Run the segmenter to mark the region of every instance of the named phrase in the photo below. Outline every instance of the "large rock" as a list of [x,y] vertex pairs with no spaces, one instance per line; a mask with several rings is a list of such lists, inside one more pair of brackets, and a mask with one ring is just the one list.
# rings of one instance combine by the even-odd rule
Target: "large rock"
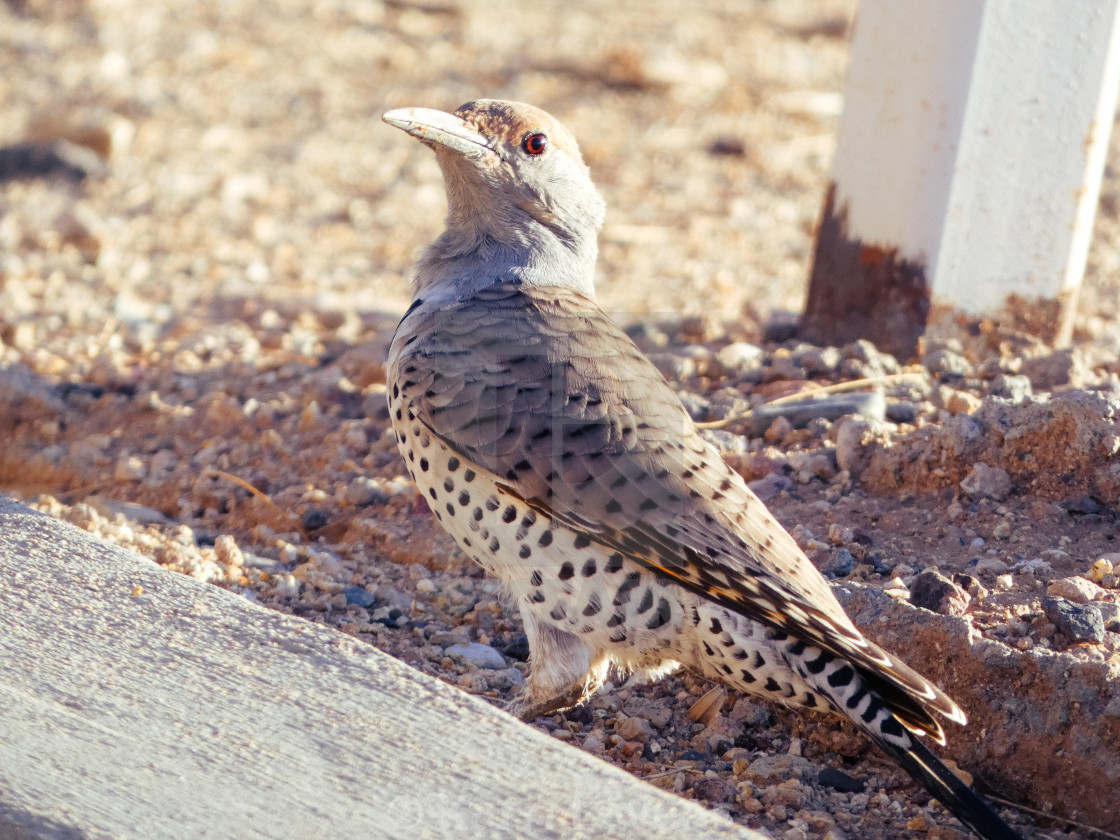
[[643,783],[604,762],[556,742],[482,702],[336,631],[254,605],[233,594],[163,569],[142,557],[106,544],[65,524],[0,498],[0,806],[0,838],[140,837],[587,838],[761,838],[699,807]]
[[947,726],[947,746],[937,752],[952,758],[1013,799],[1107,830],[1120,831],[1120,810],[1114,806],[1120,785],[1120,704],[1116,700],[1120,675],[1106,663],[1080,661],[1071,655],[1040,648],[1022,653],[998,642],[980,638],[967,619],[940,615],[900,602],[871,587],[846,582],[833,588],[846,611],[865,634],[931,679],[959,703],[970,720],[966,728]]

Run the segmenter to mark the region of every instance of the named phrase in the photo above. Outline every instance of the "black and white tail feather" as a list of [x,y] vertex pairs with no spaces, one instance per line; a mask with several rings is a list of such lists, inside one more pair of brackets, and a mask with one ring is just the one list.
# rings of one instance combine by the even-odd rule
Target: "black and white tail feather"
[[901,676],[908,691],[899,691],[896,681],[883,679],[883,670],[866,673],[820,649],[795,641],[787,649],[787,657],[794,669],[838,710],[862,730],[883,750],[963,823],[987,840],[1023,840],[988,805],[923,743],[920,736],[927,735],[944,745],[943,729],[925,707],[915,702],[915,692],[927,704],[950,719],[963,724],[967,719],[958,706],[939,690],[889,654],[892,664],[889,671]]

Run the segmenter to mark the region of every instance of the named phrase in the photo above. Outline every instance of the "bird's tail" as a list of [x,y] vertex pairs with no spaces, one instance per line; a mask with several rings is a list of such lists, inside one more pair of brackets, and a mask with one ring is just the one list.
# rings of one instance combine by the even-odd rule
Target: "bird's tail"
[[961,779],[951,770],[917,737],[910,736],[911,745],[907,748],[869,733],[878,745],[897,762],[934,797],[963,823],[986,840],[1022,840],[1022,836],[1009,826]]

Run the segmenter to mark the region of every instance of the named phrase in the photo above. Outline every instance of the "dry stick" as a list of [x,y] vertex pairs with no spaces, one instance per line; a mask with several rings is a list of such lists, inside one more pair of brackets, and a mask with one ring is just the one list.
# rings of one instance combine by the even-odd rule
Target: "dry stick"
[[1120,835],[1083,823],[1070,819],[1061,817],[1028,807],[1019,803],[985,793],[985,798],[1020,811],[1026,812],[1060,824],[1064,824],[1087,830],[1113,840],[1120,840]]
[[208,468],[204,474],[221,477],[234,483],[266,502],[270,506],[279,514],[293,522],[298,530],[306,537],[302,524],[296,521],[293,514],[277,505],[268,495],[240,477],[214,468]]
[[[915,373],[901,373],[854,380],[809,388],[768,401],[762,405],[777,405],[820,394],[840,392],[879,384],[883,384],[921,378],[923,374]],[[720,420],[695,424],[698,429],[717,429],[722,428],[734,422],[748,418],[752,412],[748,411],[741,414],[730,415]]]

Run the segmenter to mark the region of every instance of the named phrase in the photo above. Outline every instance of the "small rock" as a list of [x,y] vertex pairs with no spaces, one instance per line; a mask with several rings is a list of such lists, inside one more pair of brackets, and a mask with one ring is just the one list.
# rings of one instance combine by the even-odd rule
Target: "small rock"
[[836,460],[840,469],[849,472],[853,479],[858,477],[868,465],[875,448],[877,427],[865,418],[854,416],[839,420],[834,427],[836,434]]
[[653,733],[652,728],[649,722],[643,718],[637,717],[629,717],[616,726],[615,732],[621,738],[626,741],[635,741],[644,743]]
[[917,407],[911,402],[893,401],[887,404],[886,413],[887,419],[894,423],[913,423],[917,416]]
[[1090,581],[1080,577],[1071,577],[1052,581],[1047,586],[1047,595],[1052,597],[1065,599],[1078,604],[1085,604],[1091,601],[1103,599],[1106,595],[1105,590]]
[[688,393],[681,393],[679,397],[687,412],[694,421],[699,423],[704,422],[708,419],[711,406],[709,401],[697,395]]
[[1010,570],[1008,564],[1003,561],[993,557],[983,557],[974,559],[970,564],[977,575],[998,575],[1007,573]]
[[955,573],[952,581],[966,591],[974,600],[981,601],[988,595],[988,590],[982,585],[978,579],[970,575],[962,573]]
[[231,567],[240,567],[245,565],[245,558],[243,553],[233,537],[229,535],[219,535],[215,540],[214,547],[216,556],[219,561]]
[[765,725],[770,721],[771,711],[766,707],[752,701],[747,698],[740,698],[735,704],[729,716],[734,721],[740,721],[749,726],[755,727]]
[[793,430],[793,426],[789,419],[784,416],[778,416],[773,420],[765,431],[764,436],[767,441],[774,443],[779,443]]
[[737,373],[757,366],[763,354],[763,350],[755,345],[744,342],[733,342],[720,349],[716,355],[719,362],[727,371]]
[[821,573],[831,578],[843,577],[851,573],[854,567],[854,558],[851,552],[846,548],[838,548],[833,551],[830,556],[820,568]]
[[678,761],[706,762],[709,758],[704,753],[694,749],[687,749],[678,754]]
[[736,794],[736,787],[734,783],[720,778],[701,778],[694,783],[692,789],[697,798],[710,803],[733,802]]
[[1072,642],[1102,642],[1105,638],[1105,629],[1101,612],[1093,606],[1077,604],[1063,598],[1045,597],[1042,602],[1045,613],[1055,628]]
[[970,392],[957,390],[944,385],[934,390],[935,402],[952,414],[963,414],[970,415],[976,412],[982,404],[982,399]]
[[786,476],[779,473],[771,473],[762,478],[748,483],[748,487],[764,502],[776,496],[783,491],[790,491],[793,487],[793,481]]
[[963,355],[948,348],[941,347],[933,350],[923,355],[922,360],[923,366],[944,381],[952,381],[961,379],[972,375],[972,365]]
[[977,462],[968,475],[960,483],[961,488],[973,498],[986,498],[1001,501],[1008,496],[1012,488],[1012,482],[1009,474],[1001,468],[993,468],[982,462]]
[[839,770],[831,768],[825,768],[818,774],[818,783],[842,792],[862,792],[865,786],[865,782],[854,778]]
[[454,658],[459,658],[468,663],[482,669],[506,669],[506,659],[495,649],[488,645],[473,642],[464,644],[455,644],[445,649],[445,655]]
[[376,601],[376,596],[363,587],[357,586],[349,586],[344,589],[342,594],[344,595],[348,605],[356,605],[363,608],[367,608],[373,605]]
[[1091,604],[1101,615],[1106,630],[1113,632],[1120,632],[1120,604],[1108,602],[1098,601]]
[[804,351],[797,354],[796,359],[797,363],[809,373],[824,374],[829,374],[835,371],[842,361],[842,357],[838,348],[832,347],[807,347]]
[[1033,393],[1030,379],[1026,376],[1016,375],[999,374],[988,383],[987,390],[989,394],[999,397],[1009,399],[1013,402],[1020,403]]
[[694,361],[671,353],[649,353],[648,357],[666,379],[670,381],[683,381],[688,379],[696,373],[696,366]]
[[525,678],[521,671],[516,668],[506,668],[501,670],[494,670],[489,672],[487,676],[487,682],[490,689],[500,691],[507,691],[517,686],[524,684]]
[[602,753],[605,748],[605,743],[600,732],[597,730],[589,734],[584,740],[582,746],[585,751],[594,754]]
[[965,614],[972,597],[963,589],[935,570],[927,570],[917,575],[910,584],[911,603],[941,614],[959,616]]
[[359,476],[347,485],[345,491],[345,500],[352,506],[365,506],[375,504],[385,504],[390,499],[389,495],[381,490],[378,482],[365,476]]
[[123,483],[141,480],[146,476],[147,471],[143,460],[135,455],[122,455],[117,461],[114,472],[114,477],[118,482]]
[[1063,506],[1070,514],[1077,515],[1092,515],[1101,513],[1101,505],[1090,496],[1084,496],[1064,503]]
[[1115,567],[1112,558],[1113,556],[1120,558],[1120,555],[1107,555],[1098,559],[1091,567],[1087,575],[1088,579],[1093,582],[1100,584],[1106,575],[1112,574]]
[[326,526],[329,520],[327,515],[324,511],[310,507],[301,517],[301,524],[305,531],[314,531]]
[[747,770],[747,776],[749,780],[757,784],[766,784],[794,779],[811,778],[812,764],[803,757],[792,756],[788,754],[779,755],[764,755],[751,762]]
[[1051,574],[1054,571],[1052,565],[1047,561],[1040,558],[1034,558],[1017,562],[1012,567],[1012,571],[1018,574],[1024,574],[1038,577]]

